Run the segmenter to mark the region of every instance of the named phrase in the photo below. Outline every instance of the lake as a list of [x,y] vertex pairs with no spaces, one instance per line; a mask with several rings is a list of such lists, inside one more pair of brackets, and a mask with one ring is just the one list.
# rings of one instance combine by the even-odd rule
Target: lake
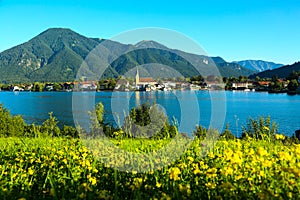
[[41,124],[47,118],[50,111],[64,124],[69,125],[74,125],[74,120],[88,130],[88,111],[93,109],[94,104],[102,102],[106,110],[105,114],[106,122],[114,124],[122,124],[125,114],[126,116],[131,108],[144,102],[156,103],[168,116],[171,121],[173,116],[178,120],[180,132],[191,134],[197,123],[207,127],[211,126],[219,129],[224,129],[226,123],[229,123],[230,129],[237,136],[241,135],[242,125],[246,125],[248,117],[256,118],[260,116],[266,117],[270,115],[272,120],[276,121],[279,125],[279,131],[287,135],[293,135],[296,129],[300,129],[300,95],[291,96],[286,94],[272,94],[261,92],[234,92],[228,91],[224,92],[216,91],[172,91],[168,92],[157,91],[153,92],[54,92],[0,92],[0,102],[15,115],[21,114],[27,123]]

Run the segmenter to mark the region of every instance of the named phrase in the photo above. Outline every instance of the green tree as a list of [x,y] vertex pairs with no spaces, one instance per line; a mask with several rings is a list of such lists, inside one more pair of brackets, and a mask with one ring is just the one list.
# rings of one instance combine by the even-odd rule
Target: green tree
[[45,121],[43,123],[41,127],[41,133],[45,136],[57,137],[60,136],[60,128],[58,126],[58,122],[57,118],[53,116],[53,112],[50,112],[49,115],[49,119],[48,119]]
[[242,138],[249,137],[254,138],[260,140],[268,140],[270,141],[274,136],[274,135],[278,133],[278,126],[275,122],[271,123],[271,119],[269,115],[266,119],[262,117],[257,118],[259,119],[254,119],[250,118],[247,123],[247,125],[245,128],[243,125],[242,129],[243,128]]
[[225,139],[228,140],[236,139],[236,136],[233,134],[232,133],[229,129],[229,125],[227,122],[225,130],[223,132],[220,136],[220,137]]
[[125,119],[122,128],[125,132],[125,136],[130,137],[143,137],[156,139],[169,138],[175,137],[178,132],[175,125],[170,125],[167,116],[155,105],[151,106],[147,102],[136,108],[132,108],[129,114]]
[[62,89],[62,85],[58,83],[54,83],[53,86],[53,90],[56,91],[61,91]]
[[45,84],[44,83],[36,82],[33,84],[33,91],[38,92],[42,92],[45,86]]
[[288,90],[291,91],[296,91],[299,85],[298,80],[294,79],[290,81],[288,85]]
[[0,104],[0,136],[3,137],[4,137],[23,136],[24,134],[25,123],[22,117],[18,115],[16,116],[12,116],[8,110],[4,108],[2,104]]
[[293,70],[286,78],[288,80],[295,80],[293,79],[298,80],[298,76],[299,76],[297,72]]
[[194,132],[194,136],[200,139],[200,140],[204,140],[206,138],[207,134],[207,129],[204,127],[200,125],[201,126],[196,126],[196,130]]
[[244,83],[246,83],[248,80],[249,79],[245,76],[239,76],[239,82]]
[[92,113],[91,111],[89,112],[90,118],[90,130],[92,135],[95,136],[103,135],[103,124],[104,118],[103,120],[104,111],[104,107],[102,103],[101,102],[97,104],[96,103],[95,109]]

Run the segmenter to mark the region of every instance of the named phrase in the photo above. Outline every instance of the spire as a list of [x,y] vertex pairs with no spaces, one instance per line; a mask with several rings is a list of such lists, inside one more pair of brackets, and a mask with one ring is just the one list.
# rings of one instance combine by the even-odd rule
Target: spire
[[135,81],[137,87],[139,83],[139,74],[138,67],[137,67]]

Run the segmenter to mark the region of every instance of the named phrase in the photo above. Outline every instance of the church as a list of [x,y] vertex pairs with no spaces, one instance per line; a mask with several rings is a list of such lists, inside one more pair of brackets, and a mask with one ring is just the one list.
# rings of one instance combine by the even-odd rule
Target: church
[[155,86],[157,83],[158,82],[151,77],[140,77],[139,74],[138,67],[137,67],[135,79],[135,85],[137,90],[148,90],[154,87],[155,89]]

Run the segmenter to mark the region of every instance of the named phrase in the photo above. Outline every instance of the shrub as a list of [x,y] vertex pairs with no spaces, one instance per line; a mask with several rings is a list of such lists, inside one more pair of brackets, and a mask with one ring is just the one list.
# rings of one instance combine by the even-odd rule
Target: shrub
[[12,116],[8,110],[4,108],[2,104],[0,104],[0,136],[3,137],[22,136],[24,133],[25,123],[22,117],[18,115],[16,116]]
[[274,139],[275,134],[279,133],[278,132],[278,126],[275,122],[271,123],[271,119],[269,115],[265,120],[263,117],[259,117],[258,119],[254,119],[250,118],[247,123],[247,125],[246,127],[242,127],[243,129],[242,138],[249,137],[260,140],[269,140]]
[[52,112],[50,112],[49,115],[49,119],[48,119],[45,121],[43,123],[41,127],[41,133],[45,136],[57,137],[60,136],[60,128],[58,126],[58,122],[57,118],[54,117]]
[[175,125],[170,125],[167,117],[163,111],[159,110],[159,109],[156,105],[151,106],[147,103],[146,103],[136,108],[132,108],[129,115],[125,119],[123,124],[122,129],[125,133],[125,137],[142,137],[156,139],[171,138],[175,137],[178,132]]
[[222,138],[227,140],[231,140],[236,139],[236,136],[233,134],[232,133],[229,129],[229,125],[227,122],[226,127],[226,128],[220,136]]
[[206,138],[207,134],[207,130],[204,126],[203,128],[200,124],[200,126],[196,126],[196,130],[194,132],[194,136],[200,139],[200,140],[204,140]]

